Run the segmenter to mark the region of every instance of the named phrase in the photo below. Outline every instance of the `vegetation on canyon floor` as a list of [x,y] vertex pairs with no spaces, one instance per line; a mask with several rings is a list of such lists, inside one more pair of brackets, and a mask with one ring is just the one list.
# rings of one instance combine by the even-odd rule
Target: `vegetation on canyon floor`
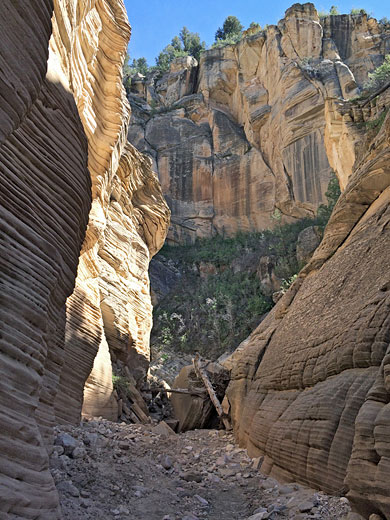
[[[326,195],[328,203],[320,206],[316,218],[308,218],[285,224],[280,223],[281,212],[276,211],[273,216],[275,223],[274,229],[248,233],[239,232],[235,237],[225,237],[218,235],[212,238],[198,240],[195,244],[175,246],[165,245],[157,257],[169,262],[182,273],[180,279],[172,290],[156,307],[154,313],[154,327],[152,333],[152,346],[160,351],[169,350],[188,352],[198,351],[210,358],[214,358],[237,347],[250,333],[273,306],[272,292],[284,293],[294,280],[304,264],[297,259],[296,249],[300,232],[310,226],[325,227],[340,193],[340,189],[336,176],[332,176]],[[260,258],[266,258],[267,268],[274,283],[279,283],[279,287],[271,288],[264,283],[264,276],[259,271]]]

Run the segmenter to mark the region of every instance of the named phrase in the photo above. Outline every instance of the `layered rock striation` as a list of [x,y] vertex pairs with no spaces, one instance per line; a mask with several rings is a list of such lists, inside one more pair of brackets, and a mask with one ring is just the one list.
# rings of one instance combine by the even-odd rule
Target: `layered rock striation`
[[127,130],[130,111],[122,85],[122,66],[130,31],[122,0],[105,0],[80,3],[74,0],[34,0],[27,2],[4,0],[1,5],[0,76],[0,128],[1,224],[0,245],[1,277],[0,318],[1,322],[0,377],[0,516],[7,518],[55,519],[61,517],[54,483],[48,469],[47,448],[50,444],[52,427],[55,422],[75,422],[80,419],[85,381],[89,377],[86,392],[86,413],[116,416],[112,385],[110,352],[122,359],[141,378],[148,361],[148,334],[151,324],[151,309],[147,269],[150,258],[163,243],[168,223],[168,211],[149,161],[127,143]]
[[264,321],[240,347],[229,362],[232,369],[232,379],[228,391],[237,438],[253,454],[264,455],[263,470],[282,480],[293,480],[334,493],[347,493],[355,508],[366,517],[373,513],[390,517],[389,486],[389,414],[390,390],[388,377],[390,328],[389,323],[389,300],[390,197],[390,94],[388,90],[373,102],[337,103],[328,100],[326,134],[327,148],[333,150],[338,141],[349,144],[348,151],[339,161],[331,161],[345,187],[325,231],[324,239],[309,263],[300,273],[297,280]]
[[133,112],[129,135],[132,142],[152,158],[166,197],[172,211],[170,241],[183,243],[216,233],[231,235],[240,230],[248,231],[270,228],[274,221],[269,217],[278,209],[285,220],[314,215],[319,204],[325,201],[325,194],[332,170],[324,141],[326,122],[326,102],[330,99],[349,99],[357,95],[369,72],[382,63],[390,45],[390,32],[375,20],[364,15],[330,16],[320,20],[313,4],[294,4],[278,24],[256,34],[247,36],[237,45],[211,49],[203,53],[199,65],[191,58],[178,58],[171,66],[170,72],[162,77],[134,78],[129,96]]

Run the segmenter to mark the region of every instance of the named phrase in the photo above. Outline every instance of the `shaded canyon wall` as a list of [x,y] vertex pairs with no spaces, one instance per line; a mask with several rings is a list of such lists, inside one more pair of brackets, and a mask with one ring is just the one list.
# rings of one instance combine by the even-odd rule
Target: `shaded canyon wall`
[[71,0],[33,0],[29,2],[3,0],[0,10],[0,125],[1,227],[0,242],[1,280],[0,313],[1,328],[0,437],[0,515],[8,518],[55,519],[61,517],[54,483],[49,472],[46,446],[50,446],[51,428],[58,421],[76,422],[80,418],[84,387],[98,351],[105,363],[96,362],[88,384],[93,396],[86,403],[90,411],[115,412],[112,396],[111,364],[109,352],[121,356],[139,378],[144,373],[148,358],[148,335],[151,323],[151,309],[147,269],[150,258],[163,243],[168,223],[168,211],[149,161],[127,143],[127,130],[130,111],[122,86],[122,65],[131,32],[122,0],[93,0],[81,3]]

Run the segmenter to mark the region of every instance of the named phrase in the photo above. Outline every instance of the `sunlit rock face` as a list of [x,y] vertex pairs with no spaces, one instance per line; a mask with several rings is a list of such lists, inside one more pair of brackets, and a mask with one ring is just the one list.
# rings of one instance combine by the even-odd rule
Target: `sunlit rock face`
[[159,80],[149,78],[143,82],[138,76],[129,95],[133,111],[129,133],[130,140],[153,159],[165,195],[172,211],[172,221],[169,240],[180,243],[194,241],[196,237],[211,236],[215,233],[231,235],[240,230],[257,230],[271,227],[274,221],[270,217],[278,207],[285,221],[314,215],[319,204],[323,203],[332,168],[324,139],[326,124],[326,102],[330,99],[348,99],[356,96],[368,73],[381,63],[390,46],[390,34],[380,24],[364,15],[330,16],[320,21],[313,4],[294,4],[278,24],[244,39],[238,45],[208,50],[202,54],[199,64],[181,58],[171,66],[171,71]]
[[[328,138],[339,134],[355,155],[349,174],[341,169],[341,162],[334,167],[343,175],[344,189],[326,229],[323,241],[292,287],[263,322],[240,347],[231,359],[232,379],[228,390],[237,438],[251,453],[265,455],[262,470],[283,480],[294,480],[334,493],[346,493],[355,508],[366,517],[373,513],[380,513],[388,518],[390,514],[389,459],[390,418],[389,351],[390,327],[389,317],[390,185],[390,95],[389,91],[362,109],[356,104],[329,101],[330,106],[326,113]],[[388,113],[380,130],[368,130],[367,122],[376,120],[383,113]],[[347,155],[343,164],[348,165]]]
[[49,471],[46,447],[50,446],[51,428],[56,421],[77,421],[80,417],[86,378],[86,413],[116,417],[115,402],[112,397],[111,354],[121,356],[139,378],[145,373],[148,357],[148,332],[152,321],[147,271],[148,262],[164,241],[169,213],[149,160],[140,155],[127,141],[129,107],[122,86],[122,66],[130,31],[122,0],[77,2],[72,0],[32,0],[28,2],[4,0],[1,5],[0,28],[0,114],[1,238],[0,242],[1,276],[0,314],[1,318],[0,449],[0,517],[55,520],[60,517],[57,494]]

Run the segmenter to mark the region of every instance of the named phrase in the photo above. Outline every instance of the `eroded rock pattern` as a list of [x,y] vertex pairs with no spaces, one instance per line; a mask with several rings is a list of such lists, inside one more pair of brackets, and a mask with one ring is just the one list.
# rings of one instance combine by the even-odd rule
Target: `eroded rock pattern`
[[277,25],[245,38],[237,45],[203,52],[198,66],[192,61],[181,58],[172,64],[171,72],[159,80],[136,78],[129,96],[133,111],[129,135],[133,143],[152,157],[168,202],[172,210],[171,240],[181,243],[218,232],[230,235],[240,230],[257,230],[271,227],[273,222],[270,217],[277,207],[285,220],[313,215],[324,197],[334,163],[330,164],[324,140],[326,124],[326,100],[355,97],[367,77],[367,73],[383,62],[390,45],[390,32],[375,20],[364,15],[329,16],[320,22],[313,4],[294,4]]
[[84,402],[86,415],[93,413],[113,419],[117,416],[117,406],[113,396],[111,365],[106,347],[114,359],[118,355],[139,380],[145,375],[149,359],[149,334],[151,326],[151,308],[147,270],[150,257],[162,246],[166,232],[168,211],[149,161],[143,157],[127,142],[129,107],[121,82],[121,68],[130,30],[122,2],[93,2],[80,9],[77,2],[62,2],[57,4],[52,45],[61,57],[63,67],[73,82],[74,94],[89,143],[89,168],[92,180],[92,204],[87,233],[81,254],[75,291],[67,304],[66,353],[65,366],[56,405],[57,418],[63,421],[76,421],[79,417],[85,378],[90,374],[96,353],[100,348],[105,370],[91,373]]
[[[169,213],[149,161],[127,143],[129,108],[121,82],[122,66],[130,31],[123,2],[119,0],[78,2],[74,0],[33,0],[29,2],[3,0],[0,9],[0,121],[1,231],[0,240],[1,278],[0,314],[1,318],[0,449],[0,516],[7,518],[60,519],[57,494],[48,467],[48,457],[45,445],[49,446],[55,421],[75,422],[80,416],[85,382],[94,366],[86,393],[93,397],[86,403],[90,410],[109,416],[116,413],[112,393],[111,364],[109,353],[120,350],[131,368],[139,366],[142,374],[148,358],[148,336],[151,308],[147,272],[148,262],[164,241]],[[105,309],[112,310],[107,323]],[[101,355],[93,365],[97,350]]]
[[380,129],[368,131],[367,120],[377,121],[378,107],[389,106],[389,94],[384,94],[375,106],[362,107],[351,104],[327,111],[329,136],[334,122],[337,132],[342,127],[347,140],[348,129],[352,139],[351,150],[358,133],[361,137],[359,156],[349,177],[345,177],[346,186],[335,208],[321,244],[292,287],[263,322],[242,345],[230,361],[233,377],[228,393],[232,408],[237,437],[252,453],[265,454],[263,470],[278,478],[298,481],[335,493],[347,492],[355,508],[365,515],[380,513],[388,518],[390,514],[389,491],[389,451],[388,436],[390,388],[388,378],[390,328],[389,319],[389,280],[390,264],[388,252],[390,247],[390,119],[388,115]]

